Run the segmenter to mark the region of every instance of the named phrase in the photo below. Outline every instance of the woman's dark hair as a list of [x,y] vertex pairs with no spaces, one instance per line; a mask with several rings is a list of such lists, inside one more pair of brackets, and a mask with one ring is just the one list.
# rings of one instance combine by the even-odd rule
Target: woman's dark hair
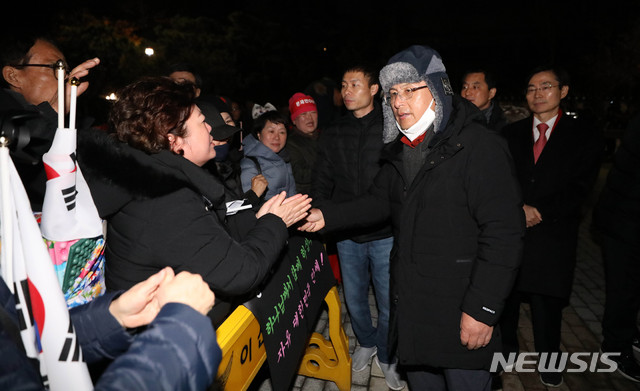
[[263,130],[268,122],[276,124],[283,124],[287,129],[287,118],[283,114],[278,111],[272,111],[268,111],[264,113],[254,120],[252,133],[257,137],[259,133]]
[[127,86],[118,93],[118,98],[109,114],[109,124],[119,140],[148,153],[156,153],[165,149],[171,149],[167,134],[184,137],[186,133],[185,124],[193,109],[195,96],[193,88],[187,85],[179,84],[167,77],[155,77],[142,79]]

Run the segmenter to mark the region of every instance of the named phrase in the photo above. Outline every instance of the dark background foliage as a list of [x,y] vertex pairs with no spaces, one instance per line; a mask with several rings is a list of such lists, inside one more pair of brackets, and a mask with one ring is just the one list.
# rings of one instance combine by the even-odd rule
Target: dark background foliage
[[[491,69],[498,77],[499,99],[522,104],[527,71],[540,63],[557,63],[567,68],[573,79],[568,103],[606,122],[615,117],[628,117],[635,109],[639,81],[640,47],[640,17],[638,1],[610,1],[591,6],[579,1],[537,1],[504,3],[450,1],[392,2],[380,7],[371,2],[343,1],[238,1],[168,0],[92,1],[69,0],[64,2],[40,2],[17,5],[22,10],[6,15],[1,34],[6,38],[25,30],[43,31],[57,42],[72,65],[94,56],[101,57],[101,64],[90,76],[91,87],[84,104],[105,105],[96,101],[141,76],[166,74],[167,65],[176,62],[190,62],[203,76],[205,92],[225,95],[243,101],[284,105],[293,93],[304,90],[312,81],[325,77],[339,81],[344,67],[356,63],[367,63],[380,69],[390,56],[412,44],[429,44],[441,53],[455,89],[459,89],[461,73],[468,67],[479,66]],[[143,52],[146,47],[153,47],[156,55],[148,57]]]

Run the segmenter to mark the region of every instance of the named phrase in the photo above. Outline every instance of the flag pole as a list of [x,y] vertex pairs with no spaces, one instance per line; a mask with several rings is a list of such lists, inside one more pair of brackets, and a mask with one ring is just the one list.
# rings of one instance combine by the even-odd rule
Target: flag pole
[[60,129],[64,128],[65,105],[64,101],[65,89],[64,85],[65,81],[65,66],[63,60],[58,60],[56,63],[56,67],[58,86],[58,128]]
[[1,231],[0,236],[2,240],[0,244],[0,257],[1,259],[0,268],[2,272],[2,276],[12,293],[14,293],[13,262],[13,239],[12,235],[13,223],[11,195],[9,173],[9,147],[10,141],[8,137],[4,136],[0,136],[0,184],[1,206],[0,225]]
[[80,83],[78,78],[73,77],[70,81],[71,86],[70,105],[69,125],[69,129],[75,129],[76,125],[76,114],[77,88]]

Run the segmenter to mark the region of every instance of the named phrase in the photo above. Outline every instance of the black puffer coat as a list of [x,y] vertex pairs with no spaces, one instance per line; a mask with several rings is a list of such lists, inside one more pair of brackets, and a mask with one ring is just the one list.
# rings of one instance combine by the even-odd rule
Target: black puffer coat
[[261,283],[283,248],[288,237],[286,225],[278,216],[268,214],[257,220],[253,217],[246,238],[242,241],[232,238],[225,222],[224,186],[209,173],[182,157],[166,151],[150,155],[119,142],[100,131],[79,132],[78,147],[79,163],[89,185],[99,213],[108,223],[105,255],[107,289],[127,289],[167,266],[171,266],[176,273],[184,270],[200,274],[216,294],[217,298],[226,298],[247,293]]
[[614,156],[614,161],[593,213],[594,222],[598,228],[608,235],[635,248],[639,248],[640,228],[640,116],[636,116],[630,123]]
[[[376,104],[373,111],[361,118],[357,118],[350,112],[346,114],[335,124],[320,134],[319,142],[318,159],[314,169],[311,195],[315,206],[321,208],[323,204],[330,200],[337,202],[349,201],[366,193],[380,169],[381,165],[380,155],[384,145],[382,139],[382,131],[383,121],[380,106]],[[364,228],[340,232],[336,239],[350,239],[360,243],[390,237],[391,233],[390,221],[386,221]]]
[[488,325],[495,325],[514,282],[520,261],[525,224],[522,203],[511,159],[504,140],[478,123],[479,111],[461,98],[454,97],[452,113],[447,127],[433,137],[425,163],[411,184],[405,180],[403,164],[403,145],[399,138],[385,147],[383,154],[384,164],[367,196],[352,202],[328,206],[322,209],[328,230],[379,221],[391,216],[395,241],[391,256],[392,315],[390,325],[392,337],[397,334],[397,354],[401,364],[466,369],[488,368],[494,351],[499,349],[499,335],[495,330],[489,346],[469,352],[460,342],[460,319],[463,312]]

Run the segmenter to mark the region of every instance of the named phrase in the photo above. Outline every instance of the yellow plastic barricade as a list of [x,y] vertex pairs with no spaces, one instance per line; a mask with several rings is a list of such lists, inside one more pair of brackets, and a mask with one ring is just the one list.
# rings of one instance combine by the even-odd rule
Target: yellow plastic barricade
[[[251,383],[266,359],[266,351],[263,342],[258,321],[246,307],[240,306],[229,316],[217,330],[217,339],[223,355],[219,368],[217,376],[218,381],[224,385],[224,389],[232,391],[247,389]],[[348,391],[351,387],[351,359],[348,349],[348,339],[342,326],[341,313],[341,305],[337,289],[334,285],[325,297],[325,301],[328,307],[329,335],[329,341],[318,333],[312,333],[299,369],[299,374],[320,379],[333,381],[341,391]]]

